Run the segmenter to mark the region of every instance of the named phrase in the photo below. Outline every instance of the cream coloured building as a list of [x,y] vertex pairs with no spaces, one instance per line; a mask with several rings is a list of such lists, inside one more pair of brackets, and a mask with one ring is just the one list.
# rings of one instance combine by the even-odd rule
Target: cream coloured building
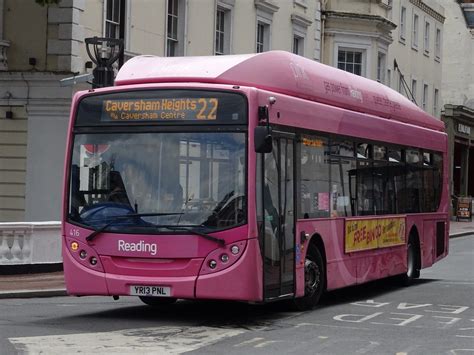
[[[323,62],[383,83],[412,99],[411,90],[416,103],[427,112],[439,118],[442,63],[441,49],[444,19],[444,9],[434,0],[380,0],[376,1],[356,0],[329,0],[322,3],[323,13]],[[406,87],[401,78],[401,74],[406,82]],[[395,65],[396,60],[399,71]]]
[[321,22],[320,17],[320,1],[311,0],[77,0],[0,0],[0,222],[59,220],[61,215],[62,180],[67,127],[71,97],[75,91],[91,87],[85,83],[62,87],[59,80],[91,71],[85,47],[84,38],[96,36],[123,38],[125,42],[125,53],[123,60],[138,54],[169,55],[204,55],[248,53],[278,49],[290,51],[320,61]]
[[444,11],[437,0],[60,0],[36,0],[45,3],[43,7],[33,0],[0,0],[0,221],[35,221],[56,220],[60,219],[63,164],[70,100],[75,91],[91,87],[86,83],[60,87],[59,80],[73,75],[91,72],[90,60],[86,52],[84,38],[93,36],[123,38],[125,49],[121,63],[134,55],[151,54],[160,56],[197,55],[217,55],[251,53],[277,49],[289,51],[381,82],[407,95],[409,90],[402,90],[394,62],[395,58],[410,90],[414,88],[417,104],[428,112],[438,115],[441,107],[441,77],[443,57],[439,49],[443,42]]
[[474,0],[465,0],[456,2],[447,0],[439,0],[446,10],[445,39],[442,52],[444,61],[442,87],[443,95],[442,99],[443,103],[442,118],[446,125],[449,138],[449,150],[452,157],[450,162],[451,182],[451,194],[458,196],[469,196],[474,197]]

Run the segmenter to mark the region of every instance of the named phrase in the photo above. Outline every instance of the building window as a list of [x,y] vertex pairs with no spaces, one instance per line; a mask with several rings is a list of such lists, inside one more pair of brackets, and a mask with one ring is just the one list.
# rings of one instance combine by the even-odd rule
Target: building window
[[414,48],[418,48],[418,28],[419,18],[417,14],[414,14],[413,19],[412,39],[412,47]]
[[386,57],[385,53],[380,52],[378,53],[377,66],[377,81],[381,83],[385,84],[385,80],[386,62]]
[[304,54],[304,38],[296,35],[294,35],[293,38],[293,45],[292,52],[295,54],[303,56]]
[[417,80],[413,79],[412,82],[411,89],[412,99],[416,104],[416,96],[417,84]]
[[351,73],[358,75],[362,75],[362,52],[358,51],[349,51],[340,49],[338,52],[338,68]]
[[424,49],[425,53],[429,53],[430,47],[429,49],[430,35],[430,24],[429,22],[425,22],[424,35]]
[[257,31],[256,48],[256,52],[259,53],[270,50],[269,49],[270,33],[270,26],[269,24],[258,21],[257,26]]
[[436,30],[435,47],[435,54],[436,58],[440,59],[441,49],[441,31],[438,27]]
[[178,0],[168,0],[167,33],[167,56],[175,56],[177,51],[178,37]]
[[426,110],[428,97],[428,85],[426,84],[424,84],[423,87],[422,105],[423,110],[427,111]]
[[387,86],[390,87],[391,87],[391,78],[392,74],[390,69],[387,69]]
[[399,73],[398,80],[399,78],[398,83],[398,91],[400,94],[405,95],[405,88],[403,84],[403,77],[401,73]]
[[224,50],[225,30],[225,11],[219,9],[217,10],[216,19],[216,32],[215,37],[216,35],[215,50],[215,54],[220,55],[224,54]]
[[439,90],[435,88],[434,91],[433,108],[433,114],[434,116],[438,116],[438,112],[439,98]]
[[216,20],[215,43],[215,54],[217,55],[230,54],[230,34],[231,10],[223,7],[218,7],[216,13]]
[[184,36],[186,16],[185,5],[185,0],[167,0],[167,32],[166,51],[166,55],[170,57],[175,56],[185,56],[185,45]]
[[257,26],[257,32],[256,51],[258,53],[260,53],[264,51],[264,24],[260,23],[258,23]]
[[400,31],[399,36],[400,34],[400,39],[404,42],[406,35],[406,9],[405,7],[401,7],[400,18]]
[[305,55],[305,45],[306,45],[305,41],[307,34],[309,26],[313,23],[311,19],[303,15],[295,13],[291,13],[291,20],[293,29],[292,46],[292,52],[298,55],[303,56]]
[[105,37],[110,38],[124,38],[120,28],[121,22],[121,6],[122,0],[107,0],[106,3],[105,31]]

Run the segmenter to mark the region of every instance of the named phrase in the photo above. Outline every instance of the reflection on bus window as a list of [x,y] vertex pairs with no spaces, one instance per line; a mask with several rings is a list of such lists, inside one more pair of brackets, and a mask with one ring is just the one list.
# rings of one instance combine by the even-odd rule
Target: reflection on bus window
[[[137,134],[81,134],[76,136],[72,164],[70,205],[69,211],[71,220],[84,224],[94,226],[102,225],[114,215],[132,213],[150,213],[173,214],[168,216],[145,217],[141,222],[140,228],[157,224],[202,225],[209,228],[222,228],[237,225],[244,222],[246,218],[245,207],[246,203],[245,182],[245,135],[241,133],[155,133]],[[90,146],[108,145],[108,149],[104,151],[94,150]],[[132,231],[137,225],[123,226],[124,230]]]
[[[435,212],[438,208],[441,198],[442,164],[442,155],[413,148],[386,147],[382,144],[356,143],[337,137],[330,140],[316,136],[302,135],[300,147],[300,189],[301,201],[299,218],[336,217],[397,214],[402,213]],[[354,145],[357,149],[357,159],[354,155]],[[326,204],[329,199],[329,215]],[[328,165],[331,170],[328,175]]]
[[329,153],[327,138],[303,136],[300,146],[301,152],[301,182],[300,186],[301,192],[301,196],[300,217],[304,218],[325,217],[329,217],[330,213],[330,206],[331,202],[329,188]]

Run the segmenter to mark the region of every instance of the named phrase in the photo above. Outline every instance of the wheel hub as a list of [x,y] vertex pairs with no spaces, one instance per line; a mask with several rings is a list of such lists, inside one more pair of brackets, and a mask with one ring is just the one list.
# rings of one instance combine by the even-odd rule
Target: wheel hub
[[305,291],[306,295],[311,295],[315,293],[318,288],[320,284],[320,270],[318,266],[314,261],[307,259],[306,258],[305,265]]

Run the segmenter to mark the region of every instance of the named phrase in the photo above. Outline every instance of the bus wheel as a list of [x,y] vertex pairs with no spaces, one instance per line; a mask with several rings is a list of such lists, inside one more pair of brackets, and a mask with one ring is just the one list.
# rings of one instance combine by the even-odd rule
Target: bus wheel
[[403,285],[408,286],[412,284],[415,279],[419,278],[420,274],[420,269],[419,254],[418,250],[417,245],[413,237],[410,237],[407,247],[407,272],[401,275],[401,280]]
[[175,303],[177,300],[176,298],[158,297],[139,296],[140,300],[144,303],[150,306],[156,306],[167,305]]
[[313,245],[311,245],[308,250],[305,262],[305,297],[294,299],[294,304],[297,310],[302,311],[312,309],[318,302],[323,292],[325,285],[325,269],[323,259],[317,247]]

